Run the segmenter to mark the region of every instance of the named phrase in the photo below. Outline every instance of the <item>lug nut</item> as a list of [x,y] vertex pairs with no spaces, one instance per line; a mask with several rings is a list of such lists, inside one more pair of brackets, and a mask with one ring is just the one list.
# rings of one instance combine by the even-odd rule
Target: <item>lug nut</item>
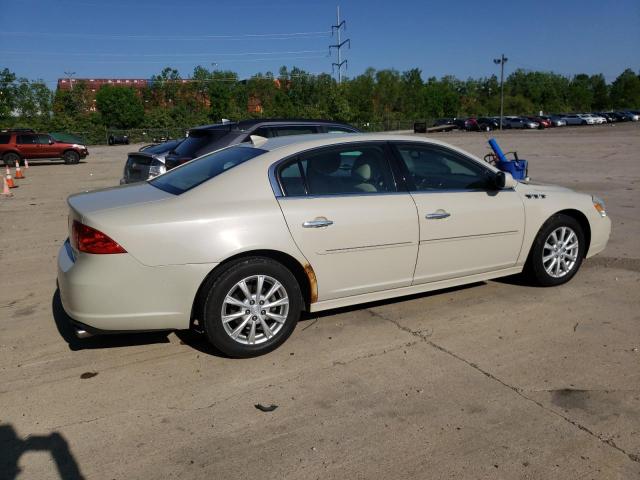
[[254,299],[253,301],[252,299],[250,302],[250,305],[254,305],[255,303]]
[[266,314],[266,311],[265,310],[261,310],[261,314],[264,315]]
[[252,316],[252,320],[256,320],[257,318],[257,316]]
[[262,300],[258,303],[261,305],[265,304],[264,303],[264,301]]
[[245,310],[245,314],[250,314],[250,310]]

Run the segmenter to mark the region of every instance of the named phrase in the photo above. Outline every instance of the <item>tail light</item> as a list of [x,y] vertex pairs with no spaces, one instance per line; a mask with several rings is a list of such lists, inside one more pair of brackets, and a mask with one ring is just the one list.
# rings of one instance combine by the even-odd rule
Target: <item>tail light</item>
[[115,254],[126,253],[125,249],[111,238],[103,233],[91,227],[85,225],[76,220],[73,222],[71,243],[74,248],[81,252],[96,254]]

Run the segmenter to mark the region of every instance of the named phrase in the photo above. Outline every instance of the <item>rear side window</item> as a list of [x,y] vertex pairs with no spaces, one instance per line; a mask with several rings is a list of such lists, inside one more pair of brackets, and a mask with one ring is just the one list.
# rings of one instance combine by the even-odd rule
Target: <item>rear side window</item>
[[317,127],[312,125],[307,125],[303,126],[285,126],[271,127],[276,133],[276,135],[280,137],[284,136],[299,135],[310,134],[314,134],[318,133]]
[[10,140],[11,136],[10,134],[0,134],[0,144],[8,144]]
[[179,195],[221,174],[242,163],[267,152],[265,150],[239,145],[217,151],[188,163],[154,179],[149,182],[153,186],[173,194]]
[[37,142],[37,137],[34,135],[18,135],[17,138],[17,144],[36,144]]
[[317,195],[368,194],[390,192],[395,191],[395,185],[384,147],[380,145],[352,145],[343,147],[333,147],[304,154],[294,161],[283,166],[280,171],[280,183],[286,196]]

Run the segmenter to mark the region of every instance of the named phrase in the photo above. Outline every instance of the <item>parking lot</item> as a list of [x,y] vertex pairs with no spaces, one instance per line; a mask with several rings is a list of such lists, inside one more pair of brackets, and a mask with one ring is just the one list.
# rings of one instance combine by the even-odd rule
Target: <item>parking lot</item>
[[[11,198],[0,198],[0,478],[260,478],[381,478],[628,479],[640,477],[640,157],[640,123],[525,131],[492,132],[506,151],[518,150],[519,157],[529,159],[532,180],[559,184],[604,197],[613,223],[612,238],[605,252],[585,262],[574,280],[558,288],[532,288],[512,278],[308,316],[281,348],[263,357],[236,361],[216,356],[201,337],[189,332],[143,334],[72,341],[56,293],[56,255],[67,234],[66,196],[79,191],[118,185],[127,152],[138,146],[90,147],[90,156],[78,165],[34,161]],[[491,134],[453,132],[430,135],[483,157]],[[256,409],[255,404],[278,405],[271,413]]]

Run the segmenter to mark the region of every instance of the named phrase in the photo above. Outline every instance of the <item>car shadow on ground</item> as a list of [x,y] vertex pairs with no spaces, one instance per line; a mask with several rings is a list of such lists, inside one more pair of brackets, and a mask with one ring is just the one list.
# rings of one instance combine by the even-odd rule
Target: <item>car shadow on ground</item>
[[17,479],[21,472],[19,465],[20,458],[27,452],[46,452],[50,454],[55,463],[60,478],[66,480],[75,480],[84,478],[64,436],[57,432],[52,432],[47,435],[28,435],[23,439],[18,436],[12,425],[8,424],[0,424],[0,478],[10,480]]
[[[184,330],[100,335],[83,339],[78,339],[75,334],[71,319],[65,312],[61,302],[59,290],[57,288],[52,299],[52,311],[58,331],[71,350],[98,349],[161,343],[170,343],[168,336],[173,332],[179,340],[181,345],[186,345],[204,354],[224,358],[231,358],[210,344],[205,334],[197,329]],[[303,312],[299,322],[298,328],[304,328],[313,322],[326,317],[393,304],[454,292],[486,285],[487,282],[477,282],[469,284],[439,290],[360,304],[318,312]],[[502,280],[506,283],[517,282],[515,278],[511,280]]]
[[52,313],[58,332],[68,345],[70,350],[74,351],[86,349],[100,349],[153,344],[170,343],[168,336],[171,332],[170,331],[144,332],[139,333],[135,332],[124,334],[109,334],[80,339],[76,337],[71,319],[67,314],[64,309],[61,302],[59,290],[56,288],[52,298]]

